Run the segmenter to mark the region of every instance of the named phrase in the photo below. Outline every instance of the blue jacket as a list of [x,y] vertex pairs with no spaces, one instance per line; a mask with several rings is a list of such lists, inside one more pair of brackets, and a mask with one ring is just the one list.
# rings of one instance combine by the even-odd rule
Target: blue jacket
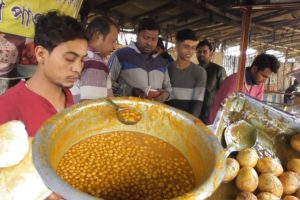
[[114,93],[118,95],[125,96],[132,96],[132,88],[139,88],[146,92],[146,89],[150,87],[156,89],[163,89],[171,93],[171,85],[168,70],[167,62],[160,56],[142,54],[133,42],[128,46],[120,49],[113,53],[108,63],[108,68],[109,66]]

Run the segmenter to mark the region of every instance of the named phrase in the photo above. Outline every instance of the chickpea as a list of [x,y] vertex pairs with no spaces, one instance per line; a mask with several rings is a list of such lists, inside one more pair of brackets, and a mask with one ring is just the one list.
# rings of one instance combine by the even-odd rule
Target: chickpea
[[[177,149],[167,143],[152,136],[133,132],[115,132],[111,133],[98,135],[86,139],[73,146],[63,157],[57,168],[57,173],[67,182],[74,187],[93,196],[100,197],[106,199],[168,199],[180,196],[194,188],[195,184],[195,178],[192,170],[188,162]],[[132,116],[126,115],[130,118]]]

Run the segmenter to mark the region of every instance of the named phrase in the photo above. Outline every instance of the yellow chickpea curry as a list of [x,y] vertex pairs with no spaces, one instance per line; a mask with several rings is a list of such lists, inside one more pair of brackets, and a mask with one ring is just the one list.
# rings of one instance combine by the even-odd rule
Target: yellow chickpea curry
[[140,113],[137,111],[133,109],[126,108],[122,108],[121,110],[117,112],[118,118],[120,121],[126,124],[134,124],[138,122],[141,118],[142,117]]
[[175,147],[155,137],[146,134],[135,132],[124,131],[120,132],[114,132],[93,136],[82,141],[70,148],[64,155],[57,168],[58,175],[75,188],[94,196],[103,198],[107,200],[116,199],[141,199],[145,200],[164,199],[169,199],[180,196],[192,190],[195,186],[195,177],[188,161]]

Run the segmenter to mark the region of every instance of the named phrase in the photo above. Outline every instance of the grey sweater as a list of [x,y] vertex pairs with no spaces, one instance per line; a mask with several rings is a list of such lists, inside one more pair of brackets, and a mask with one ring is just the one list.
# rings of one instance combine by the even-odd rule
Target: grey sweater
[[176,67],[175,63],[171,63],[168,70],[172,87],[172,99],[167,103],[172,106],[190,113],[196,117],[199,117],[201,111],[204,98],[206,83],[206,71],[200,66],[193,63],[188,67],[184,69],[180,69]]

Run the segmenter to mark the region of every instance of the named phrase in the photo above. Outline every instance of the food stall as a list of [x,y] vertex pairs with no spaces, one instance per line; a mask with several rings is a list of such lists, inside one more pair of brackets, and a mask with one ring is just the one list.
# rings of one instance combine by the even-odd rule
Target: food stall
[[[234,199],[241,191],[240,187],[236,185],[236,177],[225,183],[223,178],[226,174],[225,155],[226,153],[222,147],[226,148],[224,134],[231,125],[243,120],[255,128],[257,134],[253,148],[257,153],[257,163],[266,157],[279,161],[281,167],[278,176],[288,169],[292,171],[297,171],[297,167],[289,167],[288,163],[300,158],[300,153],[292,145],[292,139],[300,130],[300,119],[290,114],[271,107],[241,93],[235,93],[226,100],[212,127],[217,137],[201,122],[189,114],[147,99],[117,97],[111,99],[118,105],[135,109],[141,113],[141,118],[135,125],[123,124],[116,116],[116,110],[104,99],[90,101],[75,105],[63,111],[52,117],[42,126],[33,142],[33,162],[42,179],[47,187],[68,199],[96,199],[84,189],[78,190],[75,186],[71,185],[56,171],[62,158],[70,148],[86,139],[116,131],[131,131],[148,134],[172,145],[187,158],[195,175],[196,184],[193,189],[178,198],[179,199]],[[257,189],[259,184],[258,177],[264,173],[257,171],[257,185],[252,193],[258,195],[262,189]],[[233,152],[228,156],[232,159],[237,159],[238,152]],[[248,131],[242,127],[238,127],[240,131]],[[259,163],[255,165],[255,170],[259,170]],[[243,170],[241,165],[236,175]],[[260,164],[264,168],[269,164]],[[142,158],[137,161],[143,163]],[[239,182],[244,183],[244,178]],[[285,196],[281,191],[280,196]]]
[[[266,158],[279,159],[279,162],[282,166],[284,171],[288,170],[295,171],[288,167],[288,162],[293,159],[300,159],[300,153],[292,147],[292,136],[299,134],[300,128],[300,119],[292,114],[277,109],[271,106],[258,101],[250,97],[240,93],[235,93],[228,98],[225,102],[222,109],[219,112],[216,120],[212,127],[222,145],[226,147],[224,136],[224,133],[230,125],[242,120],[245,120],[255,128],[257,132],[257,138],[253,147],[256,151],[258,156],[258,161]],[[217,190],[209,199],[235,199],[242,190],[238,187],[235,177],[230,181],[222,184]],[[263,190],[256,185],[255,189],[252,191],[256,196]],[[238,153],[236,152],[228,156],[235,159],[236,159]],[[279,199],[286,195],[281,193],[278,197],[274,199]],[[258,170],[258,164],[256,164],[252,167]],[[257,171],[258,176],[265,173]],[[263,163],[265,167],[269,165]],[[283,171],[278,174],[282,175]]]
[[[110,149],[101,150],[102,155],[88,157],[76,157],[69,162],[67,170],[59,172],[60,161],[73,146],[91,137],[107,134],[111,132],[128,131],[142,133],[158,138],[162,141],[172,145],[186,158],[190,165],[195,178],[193,188],[188,180],[184,181],[187,191],[182,191],[177,180],[169,179],[174,183],[178,183],[169,187],[168,183],[152,182],[167,174],[173,175],[172,167],[178,165],[178,162],[174,162],[168,158],[159,160],[165,162],[166,173],[164,172],[152,175],[152,169],[140,170],[138,175],[143,177],[143,181],[159,186],[162,191],[170,190],[171,198],[178,199],[234,199],[243,188],[234,182],[222,183],[223,178],[226,174],[225,152],[224,134],[231,125],[242,120],[246,121],[256,132],[256,140],[253,146],[257,155],[257,160],[267,157],[279,159],[283,169],[295,170],[299,168],[287,167],[290,159],[299,158],[299,153],[292,148],[291,141],[293,136],[300,132],[299,118],[264,104],[240,93],[236,93],[228,98],[220,111],[212,127],[212,131],[196,118],[186,113],[162,104],[148,100],[133,98],[111,98],[119,106],[132,108],[141,113],[141,118],[136,124],[125,124],[117,118],[116,111],[105,99],[85,102],[71,107],[48,119],[41,128],[33,141],[32,155],[33,163],[31,161],[31,152],[27,150],[25,159],[11,169],[1,169],[1,174],[9,176],[18,170],[14,167],[19,167],[21,173],[23,168],[30,169],[29,177],[36,176],[39,181],[43,180],[42,188],[32,187],[39,195],[35,199],[44,199],[52,190],[67,199],[93,199],[107,197],[113,197],[117,180],[111,179],[111,187],[103,191],[95,185],[91,185],[89,181],[101,184],[97,179],[104,177],[111,176],[110,172],[117,172],[122,175],[123,168],[108,163],[104,169],[95,164],[93,157],[102,157],[105,152],[110,153]],[[131,182],[137,175],[126,177],[130,172],[124,174],[125,180],[130,179],[129,184],[123,187],[125,192],[133,190],[132,199],[143,199],[140,193],[134,192],[147,190],[154,191],[147,184],[136,182]],[[125,156],[135,158],[135,164],[144,163],[151,163],[158,164],[158,160],[151,161],[134,155],[138,153],[129,148],[126,155],[120,157],[116,156],[117,163],[121,164],[125,160],[124,166],[128,164]],[[11,199],[13,195],[20,195],[20,191],[12,190],[5,178],[1,179],[6,183],[0,185],[0,193],[10,194],[5,199]],[[263,186],[253,186],[250,191],[258,195],[259,191],[264,191]],[[161,150],[159,146],[165,146],[165,143],[154,142],[155,148]],[[181,168],[175,168],[176,173],[185,178]],[[83,177],[76,176],[73,170],[83,171]],[[119,199],[129,199],[124,192]],[[237,152],[230,154],[230,158],[236,158]],[[247,182],[240,178],[236,178],[241,184]],[[257,174],[254,182],[259,185]],[[283,192],[279,193],[275,192],[279,199]],[[235,175],[239,177],[239,169]],[[94,162],[88,164],[89,159]],[[80,181],[84,185],[77,185]],[[148,157],[146,153],[141,156]],[[116,144],[119,140],[113,140]],[[160,191],[154,192],[160,195]]]

